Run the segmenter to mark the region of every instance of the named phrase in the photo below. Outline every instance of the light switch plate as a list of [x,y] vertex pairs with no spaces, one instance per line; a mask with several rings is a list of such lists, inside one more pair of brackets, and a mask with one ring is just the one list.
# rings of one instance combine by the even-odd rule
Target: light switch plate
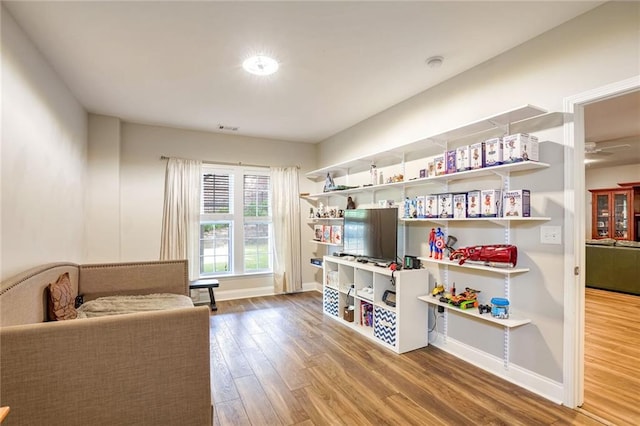
[[540,240],[541,244],[556,244],[558,245],[562,243],[561,232],[561,226],[540,226]]

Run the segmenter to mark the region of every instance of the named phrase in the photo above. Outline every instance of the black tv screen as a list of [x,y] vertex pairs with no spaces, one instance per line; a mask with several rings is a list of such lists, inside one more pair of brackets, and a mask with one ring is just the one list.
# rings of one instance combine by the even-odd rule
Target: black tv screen
[[359,257],[365,257],[372,260],[395,262],[397,254],[398,212],[397,208],[374,208],[372,209],[349,209],[344,211],[343,253]]

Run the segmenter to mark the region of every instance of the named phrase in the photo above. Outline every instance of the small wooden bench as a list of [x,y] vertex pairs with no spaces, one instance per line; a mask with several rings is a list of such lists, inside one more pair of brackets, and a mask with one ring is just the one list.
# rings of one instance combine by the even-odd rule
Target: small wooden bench
[[199,289],[206,288],[209,292],[211,311],[217,311],[217,308],[213,288],[219,288],[219,282],[217,279],[209,278],[200,279],[196,280],[190,282],[189,287],[190,290],[195,289]]

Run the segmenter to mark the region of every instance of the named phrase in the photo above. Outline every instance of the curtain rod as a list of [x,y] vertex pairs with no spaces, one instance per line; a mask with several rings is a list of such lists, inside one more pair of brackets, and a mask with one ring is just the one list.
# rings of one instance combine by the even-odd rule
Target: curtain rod
[[[231,166],[243,166],[248,167],[265,168],[269,168],[272,166],[264,165],[253,164],[238,162],[229,162],[211,161],[207,161],[203,160],[202,162],[206,164],[222,165]],[[160,156],[160,160],[167,160],[172,158],[164,155]],[[300,165],[295,165],[296,169],[300,169]]]

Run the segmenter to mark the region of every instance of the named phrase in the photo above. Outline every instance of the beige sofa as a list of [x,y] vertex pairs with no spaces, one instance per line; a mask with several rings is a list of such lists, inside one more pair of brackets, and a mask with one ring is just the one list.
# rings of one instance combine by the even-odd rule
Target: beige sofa
[[0,284],[0,406],[11,406],[4,425],[212,425],[212,411],[210,381],[209,310],[205,306],[52,322],[46,322],[47,306],[45,288],[62,274],[68,271],[75,294],[84,294],[85,302],[106,295],[127,295],[161,293],[189,294],[186,261],[159,261],[151,262],[87,265],[64,263],[49,264],[29,270]]

